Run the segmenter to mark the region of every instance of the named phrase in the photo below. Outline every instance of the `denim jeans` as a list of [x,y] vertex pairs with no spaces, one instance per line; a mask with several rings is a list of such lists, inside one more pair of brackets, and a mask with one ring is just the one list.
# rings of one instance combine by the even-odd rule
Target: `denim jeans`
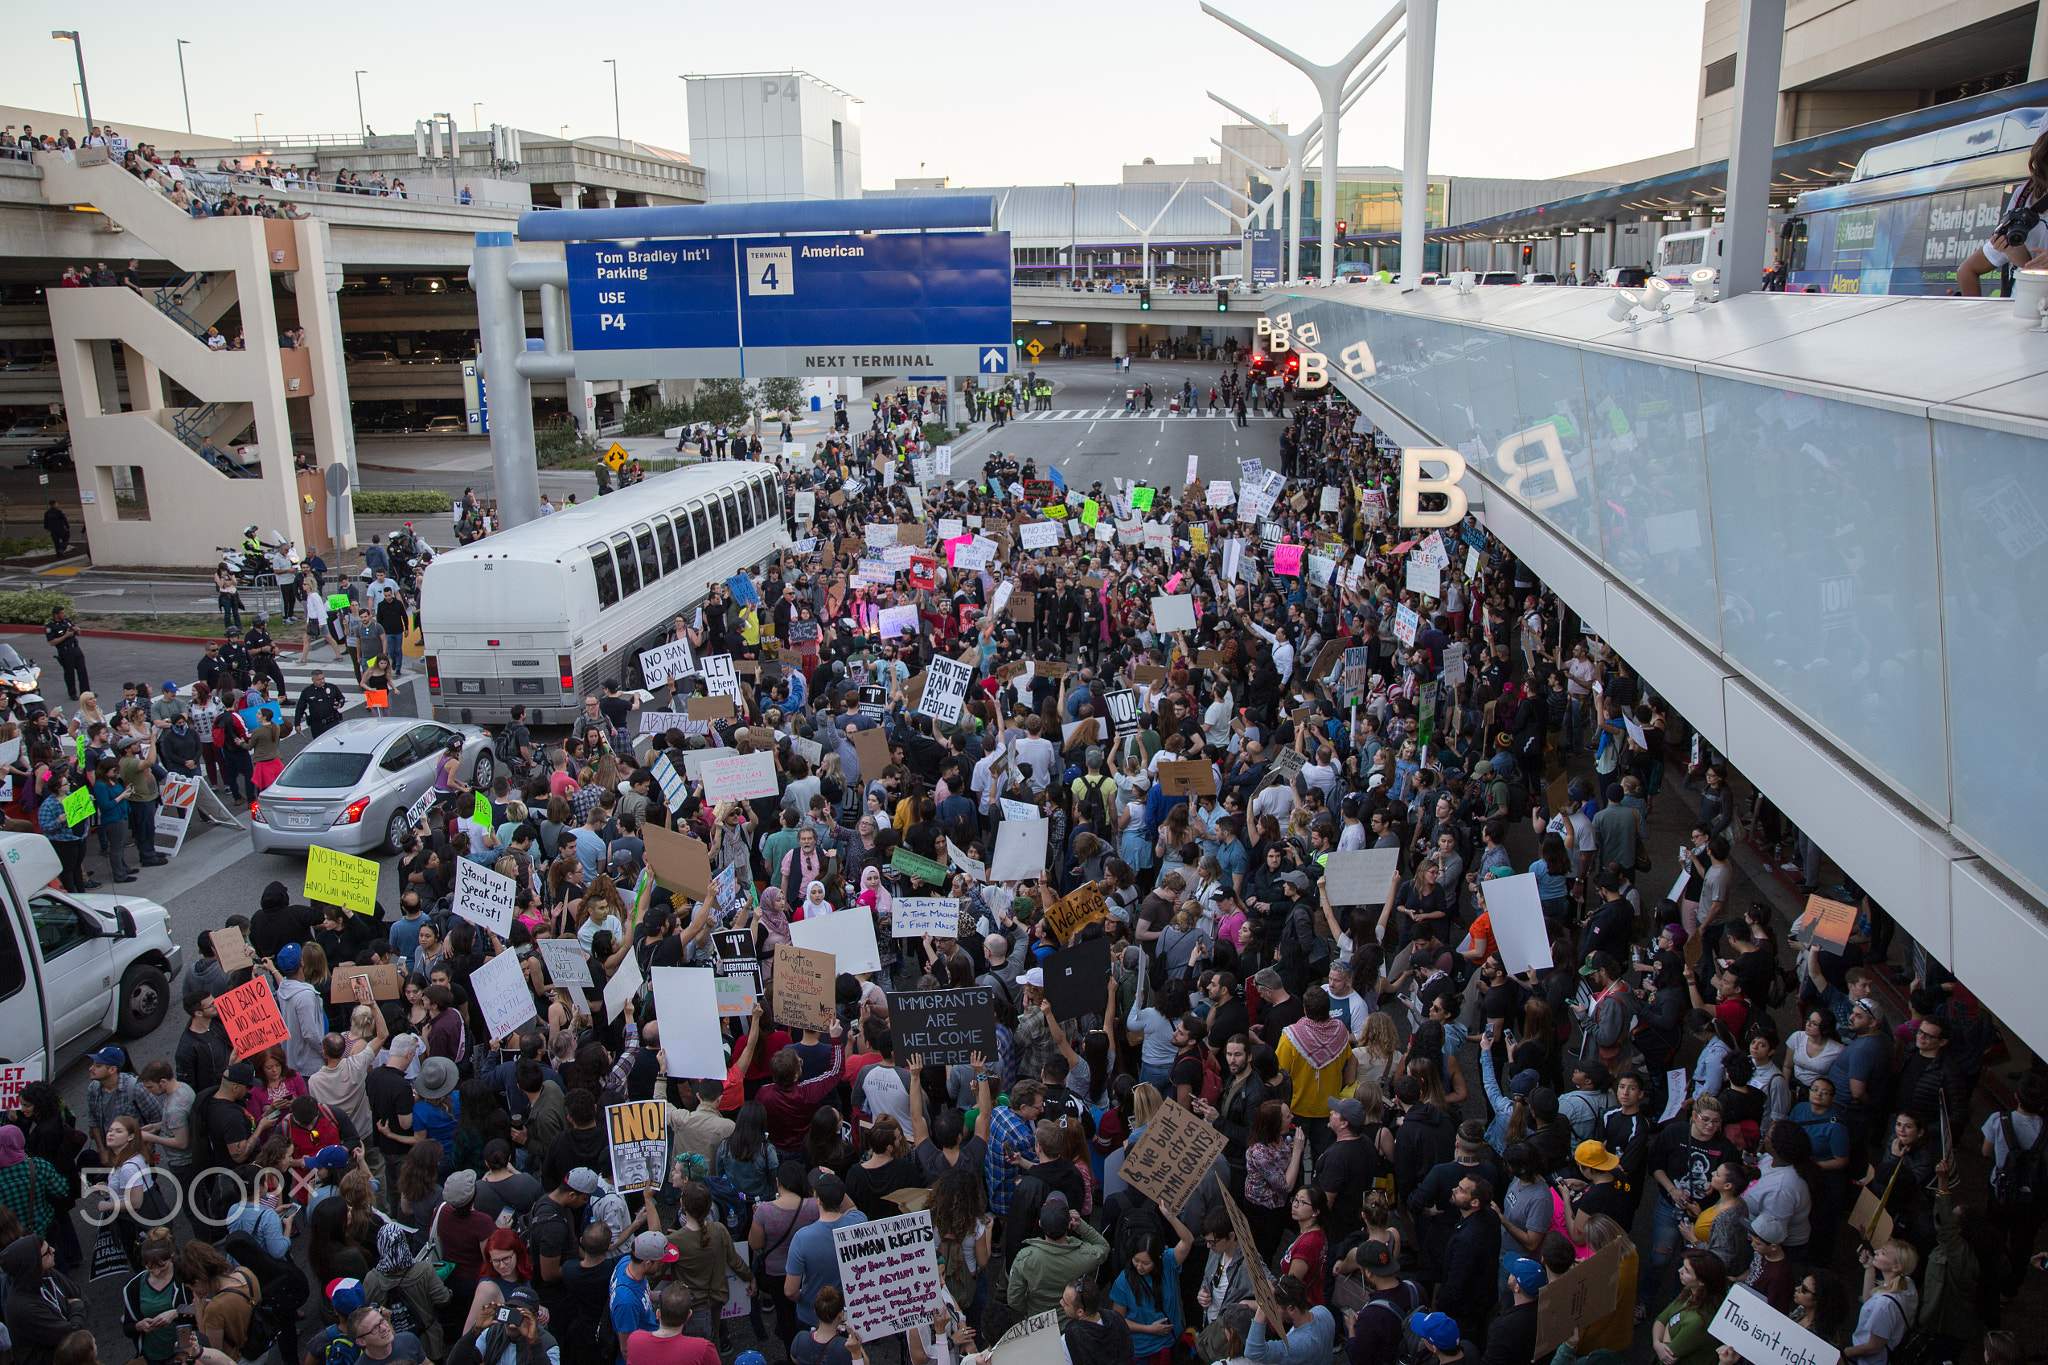
[[1170,1086],[1172,1063],[1159,1067],[1141,1066],[1140,1081],[1155,1086],[1164,1094],[1170,1096]]
[[1682,1250],[1682,1241],[1679,1231],[1682,1212],[1660,1193],[1653,1211],[1653,1236],[1645,1273],[1638,1284],[1638,1301],[1654,1306],[1662,1302],[1663,1286]]

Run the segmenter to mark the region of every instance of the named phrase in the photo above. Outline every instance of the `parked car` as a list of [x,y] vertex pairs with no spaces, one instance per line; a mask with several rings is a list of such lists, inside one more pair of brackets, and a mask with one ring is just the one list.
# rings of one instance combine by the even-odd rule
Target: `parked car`
[[1483,285],[1518,285],[1522,282],[1520,276],[1512,272],[1496,271],[1488,271],[1478,276],[1476,283]]
[[465,416],[443,414],[433,417],[424,429],[428,434],[443,433],[466,433],[468,429]]
[[400,362],[394,354],[385,350],[368,350],[356,352],[348,358],[350,364],[365,366],[393,365]]
[[390,717],[347,720],[307,744],[251,806],[253,846],[257,852],[301,852],[315,845],[366,855],[381,848],[395,851],[408,828],[404,815],[412,803],[433,785],[436,766],[452,740],[459,735],[464,740],[463,777],[474,786],[487,789],[497,774],[488,734],[480,727]]
[[1545,272],[1525,273],[1520,282],[1526,285],[1556,285],[1557,277],[1553,274]]
[[448,363],[449,357],[446,352],[431,348],[423,348],[414,350],[403,358],[403,363],[410,365],[441,364]]
[[69,893],[54,888],[62,868],[50,841],[37,833],[0,833],[0,839],[0,1041],[7,1061],[37,1068],[28,1078],[52,1079],[111,1035],[130,1040],[152,1032],[168,1014],[172,984],[181,969],[181,949],[171,938],[164,906],[129,894]]
[[74,466],[71,444],[67,437],[55,443],[31,450],[27,457],[27,465],[44,472],[71,470]]
[[1611,268],[1604,272],[1603,283],[1612,287],[1633,289],[1643,287],[1650,275],[1646,267],[1618,267]]
[[437,276],[413,276],[410,283],[409,292],[416,294],[432,294],[449,292],[449,285],[446,278]]

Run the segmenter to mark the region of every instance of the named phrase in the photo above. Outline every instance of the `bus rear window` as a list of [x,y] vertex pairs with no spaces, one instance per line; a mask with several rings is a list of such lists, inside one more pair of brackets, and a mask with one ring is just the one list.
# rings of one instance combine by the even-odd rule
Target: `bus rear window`
[[637,592],[641,586],[633,548],[629,537],[621,533],[612,538],[622,597],[629,597]]
[[588,547],[599,603],[601,609],[616,605],[620,600],[619,586],[610,550],[604,545],[599,544]]

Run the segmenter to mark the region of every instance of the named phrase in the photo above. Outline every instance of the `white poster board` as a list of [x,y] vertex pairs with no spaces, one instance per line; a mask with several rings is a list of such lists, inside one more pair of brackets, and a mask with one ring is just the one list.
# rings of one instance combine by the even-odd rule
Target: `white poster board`
[[1192,596],[1184,594],[1165,596],[1156,596],[1151,599],[1151,608],[1154,630],[1163,634],[1195,630],[1197,625]]
[[832,954],[836,962],[838,971],[857,975],[881,971],[872,913],[865,907],[856,905],[829,915],[807,918],[790,926],[790,935],[794,946]]
[[1480,883],[1494,937],[1505,969],[1513,976],[1537,969],[1550,969],[1554,964],[1536,877],[1532,872],[1515,876],[1491,879]]
[[1407,590],[1432,599],[1441,597],[1441,567],[1424,559],[1412,552],[1405,561],[1405,586]]
[[617,972],[607,982],[603,992],[603,1001],[608,1020],[621,1017],[625,1004],[638,995],[645,982],[635,953],[629,952],[624,955]]
[[919,938],[927,934],[937,937],[955,937],[958,931],[959,900],[952,898],[930,897],[898,897],[891,908],[892,935],[897,938]]
[[1709,1324],[1710,1335],[1736,1350],[1744,1360],[1756,1365],[1838,1365],[1842,1353],[1824,1339],[1795,1323],[1791,1317],[1776,1310],[1746,1285],[1736,1284],[1731,1285],[1714,1319]]
[[1400,850],[1395,848],[1331,852],[1325,866],[1325,880],[1332,906],[1380,905],[1385,903],[1390,885],[1399,868]]
[[517,887],[512,879],[487,868],[468,857],[457,858],[456,882],[451,909],[455,914],[506,939],[510,937]]
[[40,1062],[0,1064],[0,1110],[15,1112],[21,1108],[21,1090],[27,1084],[44,1079],[44,1065]]
[[587,988],[593,984],[586,953],[575,939],[540,939],[535,943],[541,954],[549,982],[555,985]]
[[1043,521],[1026,523],[1019,527],[1019,542],[1024,550],[1035,550],[1055,548],[1060,538],[1058,522]]
[[715,971],[710,968],[654,967],[651,974],[655,1016],[659,1022],[660,1044],[667,1056],[667,1075],[673,1078],[724,1079],[727,1067],[719,1020]]
[[882,608],[878,617],[878,636],[885,640],[918,634],[920,629],[917,605],[912,603]]
[[502,950],[469,973],[470,989],[490,1038],[504,1040],[513,1038],[521,1024],[537,1018],[533,996],[524,976],[518,954]]
[[1000,883],[1039,877],[1045,872],[1050,823],[1047,818],[1033,819],[1006,819],[998,825],[995,849],[989,865],[989,880]]
[[643,678],[649,687],[660,687],[674,678],[690,673],[693,668],[690,646],[687,641],[671,641],[640,653],[639,660]]
[[846,1305],[845,1326],[865,1343],[929,1322],[942,1290],[930,1213],[922,1211],[847,1226],[840,1224],[833,1226],[833,1243]]
[[701,661],[702,673],[707,693],[711,695],[727,695],[739,699],[739,684],[732,657],[729,653],[705,656]]
[[773,753],[757,752],[750,754],[736,754],[706,761],[700,766],[706,799],[714,803],[729,800],[746,800],[775,796],[779,791]]

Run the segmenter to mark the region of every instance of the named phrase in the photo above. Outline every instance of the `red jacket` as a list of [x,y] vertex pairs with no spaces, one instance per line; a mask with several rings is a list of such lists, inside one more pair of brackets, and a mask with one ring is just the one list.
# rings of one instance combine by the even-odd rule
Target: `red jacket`
[[769,1142],[780,1150],[793,1150],[801,1145],[812,1116],[840,1082],[844,1061],[844,1040],[834,1043],[831,1065],[826,1072],[815,1078],[787,1087],[772,1083],[760,1090],[756,1096],[767,1111]]

